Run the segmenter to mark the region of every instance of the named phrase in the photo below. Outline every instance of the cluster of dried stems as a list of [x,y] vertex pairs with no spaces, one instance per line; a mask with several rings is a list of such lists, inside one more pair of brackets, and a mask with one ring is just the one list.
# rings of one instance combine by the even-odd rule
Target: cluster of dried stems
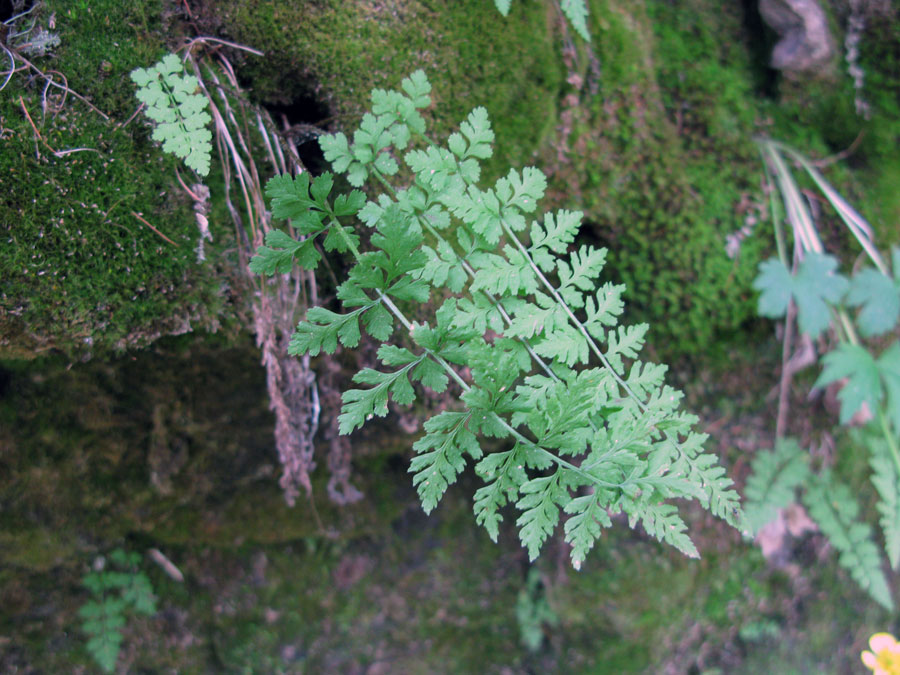
[[[350,445],[337,432],[337,414],[341,404],[337,389],[328,385],[328,378],[318,383],[307,354],[298,360],[287,353],[290,335],[307,307],[318,302],[316,281],[312,272],[295,267],[290,274],[278,275],[268,280],[250,274],[247,266],[249,255],[264,243],[265,235],[272,227],[271,216],[265,207],[263,182],[253,157],[264,154],[275,173],[301,172],[305,170],[294,146],[286,141],[266,111],[249,103],[240,88],[230,61],[216,50],[197,59],[192,58],[190,48],[199,43],[211,42],[210,38],[199,38],[188,43],[188,59],[209,101],[219,155],[222,160],[226,203],[237,232],[241,268],[245,270],[254,289],[252,308],[256,341],[262,352],[262,362],[266,369],[270,406],[276,417],[275,441],[283,471],[280,481],[287,503],[293,505],[302,487],[308,497],[312,494],[311,473],[315,467],[313,439],[318,429],[322,407],[320,387],[329,419],[323,434],[329,443],[328,464],[330,476],[327,490],[331,499],[341,505],[355,501],[362,496],[350,483]],[[204,223],[197,217],[204,237]]]

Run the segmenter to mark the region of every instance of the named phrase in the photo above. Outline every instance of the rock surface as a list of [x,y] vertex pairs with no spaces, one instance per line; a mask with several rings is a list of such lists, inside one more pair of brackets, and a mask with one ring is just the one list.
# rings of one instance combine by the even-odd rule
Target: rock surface
[[819,71],[830,62],[835,52],[834,40],[830,34],[826,15],[819,3],[815,0],[759,0],[759,10],[762,18],[781,37],[773,50],[770,63],[772,67],[779,70],[801,72]]

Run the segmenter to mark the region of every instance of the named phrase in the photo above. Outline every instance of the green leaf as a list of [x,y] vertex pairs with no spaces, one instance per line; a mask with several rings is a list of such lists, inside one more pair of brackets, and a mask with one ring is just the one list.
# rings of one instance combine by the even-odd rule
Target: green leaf
[[572,563],[576,570],[580,569],[587,554],[593,547],[596,541],[600,537],[602,527],[612,527],[612,522],[606,509],[601,506],[597,494],[591,494],[571,499],[565,506],[564,511],[571,515],[564,525],[565,541],[573,547],[570,554]]
[[284,173],[272,177],[266,184],[265,192],[270,202],[273,218],[278,219],[299,219],[314,205],[314,201],[309,197],[309,175],[306,171],[294,177]]
[[342,194],[337,196],[334,203],[334,215],[339,217],[355,215],[363,208],[366,203],[365,194],[358,190],[354,190],[347,194]]
[[879,521],[884,536],[886,552],[892,568],[896,570],[900,564],[900,477],[891,456],[890,448],[887,441],[882,437],[854,430],[853,439],[855,443],[867,446],[869,453],[869,461],[872,472],[871,480],[879,496],[877,507],[880,517]]
[[469,145],[464,157],[474,157],[480,159],[487,159],[491,157],[492,153],[491,145],[495,137],[490,124],[487,111],[484,107],[476,107],[468,116],[466,120],[460,126],[460,130],[468,141]]
[[343,173],[347,172],[351,165],[356,163],[349,149],[348,140],[344,134],[340,132],[336,134],[323,134],[318,137],[318,141],[324,155],[324,158],[332,164],[333,170],[337,173]]
[[544,195],[547,184],[546,177],[540,170],[533,167],[528,167],[523,170],[521,177],[517,171],[511,169],[506,177],[498,180],[495,187],[496,196],[504,206],[511,206],[530,214],[536,209],[537,203]]
[[503,16],[508,16],[510,9],[511,0],[494,0],[495,5],[498,10]]
[[384,344],[379,347],[377,354],[378,359],[388,366],[403,366],[418,361],[420,357],[418,357],[407,349]]
[[559,361],[570,367],[578,363],[585,363],[588,359],[588,345],[581,333],[568,324],[564,324],[551,331],[545,331],[544,336],[533,344],[534,351],[542,356]]
[[877,361],[880,378],[887,394],[885,410],[893,426],[895,436],[900,430],[900,342],[896,341],[883,352]]
[[449,485],[453,484],[465,466],[465,453],[475,460],[482,458],[482,451],[474,434],[469,431],[466,426],[471,414],[445,411],[429,419],[425,424],[426,434],[412,446],[419,455],[413,458],[409,471],[415,474],[413,482],[417,489],[425,512],[430,513],[440,500]]
[[328,210],[327,199],[333,186],[334,182],[332,173],[325,172],[320,175],[314,177],[310,187],[310,193],[316,206],[320,209],[324,211]]
[[432,89],[430,84],[424,71],[420,69],[413,72],[409,77],[402,80],[401,86],[411,100],[413,105],[417,108],[423,108],[429,106],[431,102],[429,95]]
[[448,242],[442,239],[438,244],[437,250],[425,245],[421,249],[425,256],[425,263],[417,270],[413,271],[413,275],[438,287],[445,286],[455,293],[459,293],[463,288],[468,277],[466,271],[462,268],[459,258]]
[[[865,348],[847,343],[841,343],[838,348],[822,357],[825,366],[814,386],[820,387],[846,377],[848,380],[838,393],[838,398],[841,403],[840,414],[840,423],[846,425],[865,403],[871,412],[875,412],[882,398],[882,390],[879,372],[879,365]],[[890,363],[890,354],[887,359]]]
[[846,569],[857,584],[888,611],[893,611],[893,602],[887,581],[882,570],[877,548],[871,538],[871,528],[866,524],[857,520],[859,508],[848,487],[836,481],[827,471],[822,476],[811,482],[804,495],[804,502],[811,517],[839,553],[839,562]]
[[747,481],[744,493],[745,497],[744,512],[750,535],[756,535],[762,527],[776,518],[778,510],[786,507],[795,501],[796,488],[805,483],[809,475],[807,463],[807,455],[794,439],[778,439],[774,450],[764,450],[758,451],[751,465],[751,474]]
[[423,359],[415,366],[410,374],[411,379],[415,381],[421,381],[422,384],[437,393],[441,393],[446,390],[449,380],[443,368],[436,362],[428,358]]
[[469,262],[477,270],[470,286],[470,291],[484,290],[495,295],[506,296],[515,296],[534,293],[538,287],[538,280],[528,262],[521,253],[509,246],[503,248],[503,256],[485,252],[476,252],[469,256]]
[[394,324],[392,315],[381,303],[371,305],[373,306],[363,315],[363,322],[367,331],[370,335],[378,340],[383,341],[387,340],[393,332]]
[[585,245],[571,255],[569,263],[563,260],[557,260],[557,270],[561,281],[558,290],[564,301],[572,308],[579,309],[585,306],[583,293],[593,291],[597,284],[596,280],[605,264],[607,249],[596,249]]
[[800,331],[815,339],[828,327],[831,318],[829,304],[838,304],[849,286],[847,279],[834,272],[838,264],[836,259],[829,255],[810,253],[799,266],[796,276],[792,276],[787,268],[778,259],[771,259],[759,264],[760,273],[752,285],[761,292],[758,308],[759,314],[771,318],[778,318],[786,314],[792,296],[797,306]]
[[534,221],[530,230],[531,242],[529,252],[542,271],[551,272],[555,270],[556,262],[550,252],[560,255],[564,254],[573,241],[580,226],[583,213],[579,211],[570,211],[560,210],[555,217],[550,213],[546,213],[543,226]]
[[299,322],[297,329],[291,338],[288,348],[289,355],[301,355],[307,353],[311,356],[316,356],[323,350],[327,353],[333,353],[337,348],[338,338],[343,346],[352,347],[358,346],[360,335],[358,321],[359,314],[364,310],[359,309],[344,315],[338,314],[320,307],[313,307],[307,312],[307,320]]
[[687,527],[678,514],[677,509],[674,505],[662,503],[638,504],[633,513],[629,515],[629,524],[633,527],[635,522],[639,520],[648,534],[663,542],[673,546],[689,558],[700,558],[699,553],[690,538],[685,534]]
[[297,241],[282,231],[278,230],[270,230],[266,235],[266,246],[260,246],[257,251],[257,255],[252,257],[249,266],[250,272],[271,276],[275,274],[290,272],[295,259],[302,268],[315,270],[321,257],[315,248],[313,238],[308,238],[303,241]]
[[489,483],[476,491],[474,498],[474,510],[477,524],[484,526],[492,540],[496,543],[499,532],[499,524],[502,520],[499,510],[518,494],[519,488],[527,479],[523,466],[526,460],[527,452],[524,446],[517,443],[511,450],[488,454],[476,466],[476,473]]
[[874,269],[865,269],[857,274],[852,280],[845,302],[851,306],[862,306],[858,319],[860,331],[864,336],[873,336],[882,334],[893,329],[900,314],[900,285],[893,279]]
[[408,378],[409,365],[393,373],[384,373],[367,368],[357,373],[353,378],[354,382],[375,385],[370,389],[363,390],[353,389],[343,392],[342,399],[343,403],[341,413],[338,418],[340,435],[346,435],[363,426],[366,421],[375,415],[383,417],[388,413],[388,395],[399,405],[409,405],[416,397]]
[[535,560],[543,544],[556,527],[559,519],[559,506],[569,501],[568,491],[560,485],[561,469],[550,476],[532,479],[521,486],[520,491],[523,495],[516,505],[522,512],[516,523],[520,528],[519,536],[522,543],[528,550],[530,561]]
[[586,0],[560,0],[560,7],[564,14],[578,34],[586,41],[590,43],[590,35],[587,26],[587,22],[588,10]]
[[649,324],[637,324],[630,326],[618,326],[617,331],[608,331],[608,348],[604,355],[611,365],[620,375],[624,375],[624,365],[623,358],[637,358],[639,352],[643,347],[645,336],[649,328]]
[[204,94],[195,93],[200,84],[195,76],[183,74],[184,68],[180,59],[173,54],[168,54],[158,63],[147,69],[137,69],[131,73],[131,78],[139,87],[136,95],[147,107],[145,113],[156,125],[151,138],[163,144],[163,151],[173,154],[185,161],[187,166],[203,176],[209,175],[212,133],[206,127],[212,120],[205,110],[209,102]]

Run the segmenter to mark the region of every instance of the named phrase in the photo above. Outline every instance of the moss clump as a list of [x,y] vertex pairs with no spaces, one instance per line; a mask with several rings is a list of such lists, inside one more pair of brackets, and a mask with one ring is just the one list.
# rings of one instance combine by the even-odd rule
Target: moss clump
[[[46,2],[36,20],[45,28],[53,15],[61,43],[53,52],[32,59],[45,72],[63,73],[69,86],[110,117],[109,121],[70,94],[64,100],[60,90],[50,86],[44,95],[44,81],[15,74],[0,99],[3,136],[0,142],[0,188],[4,245],[0,251],[0,276],[4,281],[0,299],[0,350],[19,354],[55,347],[73,355],[139,343],[162,333],[188,329],[192,320],[215,313],[217,293],[207,269],[197,265],[194,247],[197,234],[189,201],[181,196],[174,177],[175,160],[163,156],[152,143],[140,117],[124,125],[138,106],[127,74],[132,68],[154,62],[165,50],[160,0],[125,3],[109,1],[88,3]],[[145,226],[133,213],[140,214],[174,244]],[[27,110],[38,131],[28,123]]]
[[368,107],[371,88],[396,88],[404,76],[423,67],[434,88],[436,135],[443,134],[459,124],[475,105],[486,106],[496,131],[496,154],[486,174],[495,176],[513,166],[528,165],[541,141],[551,134],[557,121],[557,102],[565,75],[559,46],[553,32],[555,16],[543,3],[520,3],[507,19],[501,16],[490,2],[471,0],[434,5],[420,0],[400,0],[382,3],[354,2],[288,3],[253,0],[229,0],[216,3],[214,18],[221,32],[234,40],[266,51],[266,57],[241,57],[241,75],[248,79],[256,96],[265,103],[286,105],[313,97],[331,110],[334,120],[308,119],[302,121],[322,124],[332,130],[351,128]]
[[726,236],[744,226],[746,217],[754,214],[745,207],[759,191],[759,163],[751,140],[754,120],[752,55],[742,42],[740,15],[702,0],[675,7],[666,2],[625,3],[607,0],[592,4],[597,24],[597,56],[601,66],[598,94],[583,101],[571,143],[575,151],[567,175],[577,182],[595,235],[610,249],[608,271],[612,280],[626,283],[631,318],[651,323],[651,339],[665,358],[711,349],[725,333],[735,330],[754,313],[751,282],[757,255],[754,242],[745,245],[737,262],[726,257]]

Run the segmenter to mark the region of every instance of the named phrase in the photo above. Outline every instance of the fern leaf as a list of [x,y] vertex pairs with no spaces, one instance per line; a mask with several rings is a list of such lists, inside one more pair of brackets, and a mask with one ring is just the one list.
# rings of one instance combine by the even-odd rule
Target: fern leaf
[[618,326],[617,331],[608,331],[608,346],[605,356],[608,362],[620,375],[624,375],[624,366],[623,357],[632,359],[637,357],[639,352],[643,347],[645,336],[649,328],[649,324],[638,324],[630,326]]
[[596,541],[600,536],[603,527],[611,527],[612,522],[605,508],[600,505],[598,495],[592,494],[572,499],[565,505],[564,510],[570,516],[564,525],[565,541],[573,547],[570,554],[572,563],[576,570],[580,569],[587,554],[593,547]]
[[608,282],[597,289],[594,296],[587,295],[585,299],[585,310],[587,318],[584,326],[594,338],[604,339],[606,335],[606,327],[615,326],[618,322],[618,318],[624,310],[624,304],[621,297],[625,290],[625,285],[614,285]]
[[478,489],[474,496],[474,511],[477,524],[484,526],[492,540],[496,543],[499,531],[499,524],[502,520],[499,510],[513,499],[527,479],[524,467],[526,459],[526,449],[518,442],[511,450],[489,454],[482,458],[476,466],[476,473],[489,483]]
[[531,561],[535,560],[543,544],[553,531],[558,523],[560,505],[568,501],[568,491],[560,485],[561,469],[550,476],[532,479],[521,486],[520,491],[524,496],[515,504],[522,512],[516,523],[520,528],[520,540],[527,549]]
[[433,510],[449,486],[455,482],[458,475],[465,467],[465,453],[475,460],[479,460],[483,454],[475,436],[465,427],[471,414],[445,411],[427,421],[424,426],[427,433],[414,444],[413,449],[420,454],[412,459],[409,471],[415,474],[412,482],[417,488],[424,511],[428,514]]
[[557,261],[557,268],[560,280],[558,291],[566,303],[572,308],[579,309],[585,305],[583,293],[592,291],[596,285],[596,279],[605,264],[607,249],[597,249],[585,245],[571,255],[569,264],[564,260]]
[[503,248],[504,256],[483,252],[473,253],[469,258],[470,263],[477,271],[470,287],[471,291],[484,290],[495,295],[515,297],[524,294],[534,293],[538,287],[538,281],[532,269],[521,253],[509,246]]
[[511,0],[494,0],[495,5],[498,10],[503,16],[507,16],[510,10]]
[[875,600],[889,611],[893,611],[893,602],[887,581],[882,570],[877,548],[871,538],[871,527],[857,520],[859,508],[848,487],[838,482],[827,472],[816,479],[811,481],[803,499],[811,517],[839,553],[839,562],[850,574],[854,581]]
[[415,400],[415,393],[410,383],[408,375],[411,365],[391,373],[385,373],[367,368],[357,373],[353,378],[354,382],[373,385],[371,389],[362,390],[352,389],[344,392],[342,396],[343,403],[339,417],[339,434],[345,435],[363,426],[366,421],[375,415],[382,417],[386,416],[388,411],[387,404],[389,395],[398,405],[408,405]]
[[212,134],[206,127],[212,120],[206,110],[208,103],[206,96],[195,92],[200,86],[196,77],[184,74],[184,65],[175,54],[169,54],[151,68],[132,70],[131,79],[139,88],[136,95],[147,107],[146,115],[156,123],[152,138],[163,143],[163,150],[173,154],[185,161],[186,165],[202,176],[207,176],[210,168],[212,145]]
[[560,6],[564,14],[578,34],[586,41],[590,43],[590,35],[587,26],[587,22],[588,10],[586,0],[560,0]]
[[689,537],[685,534],[687,527],[678,514],[676,505],[662,503],[641,503],[630,507],[629,518],[629,524],[632,528],[639,519],[646,532],[658,540],[671,545],[690,558],[699,558],[700,556],[695,546]]
[[872,482],[876,489],[880,498],[877,504],[877,509],[880,515],[880,522],[885,542],[885,547],[891,567],[896,570],[900,564],[900,481],[895,464],[892,460],[887,442],[884,438],[872,435],[864,435],[861,431],[853,435],[856,444],[866,444],[870,453],[869,460],[872,471]]
[[807,480],[809,473],[806,454],[794,439],[778,439],[774,451],[763,450],[758,452],[751,465],[751,474],[746,483],[744,511],[749,533],[754,536],[765,525],[775,519],[779,509],[786,507],[794,501],[796,488]]

